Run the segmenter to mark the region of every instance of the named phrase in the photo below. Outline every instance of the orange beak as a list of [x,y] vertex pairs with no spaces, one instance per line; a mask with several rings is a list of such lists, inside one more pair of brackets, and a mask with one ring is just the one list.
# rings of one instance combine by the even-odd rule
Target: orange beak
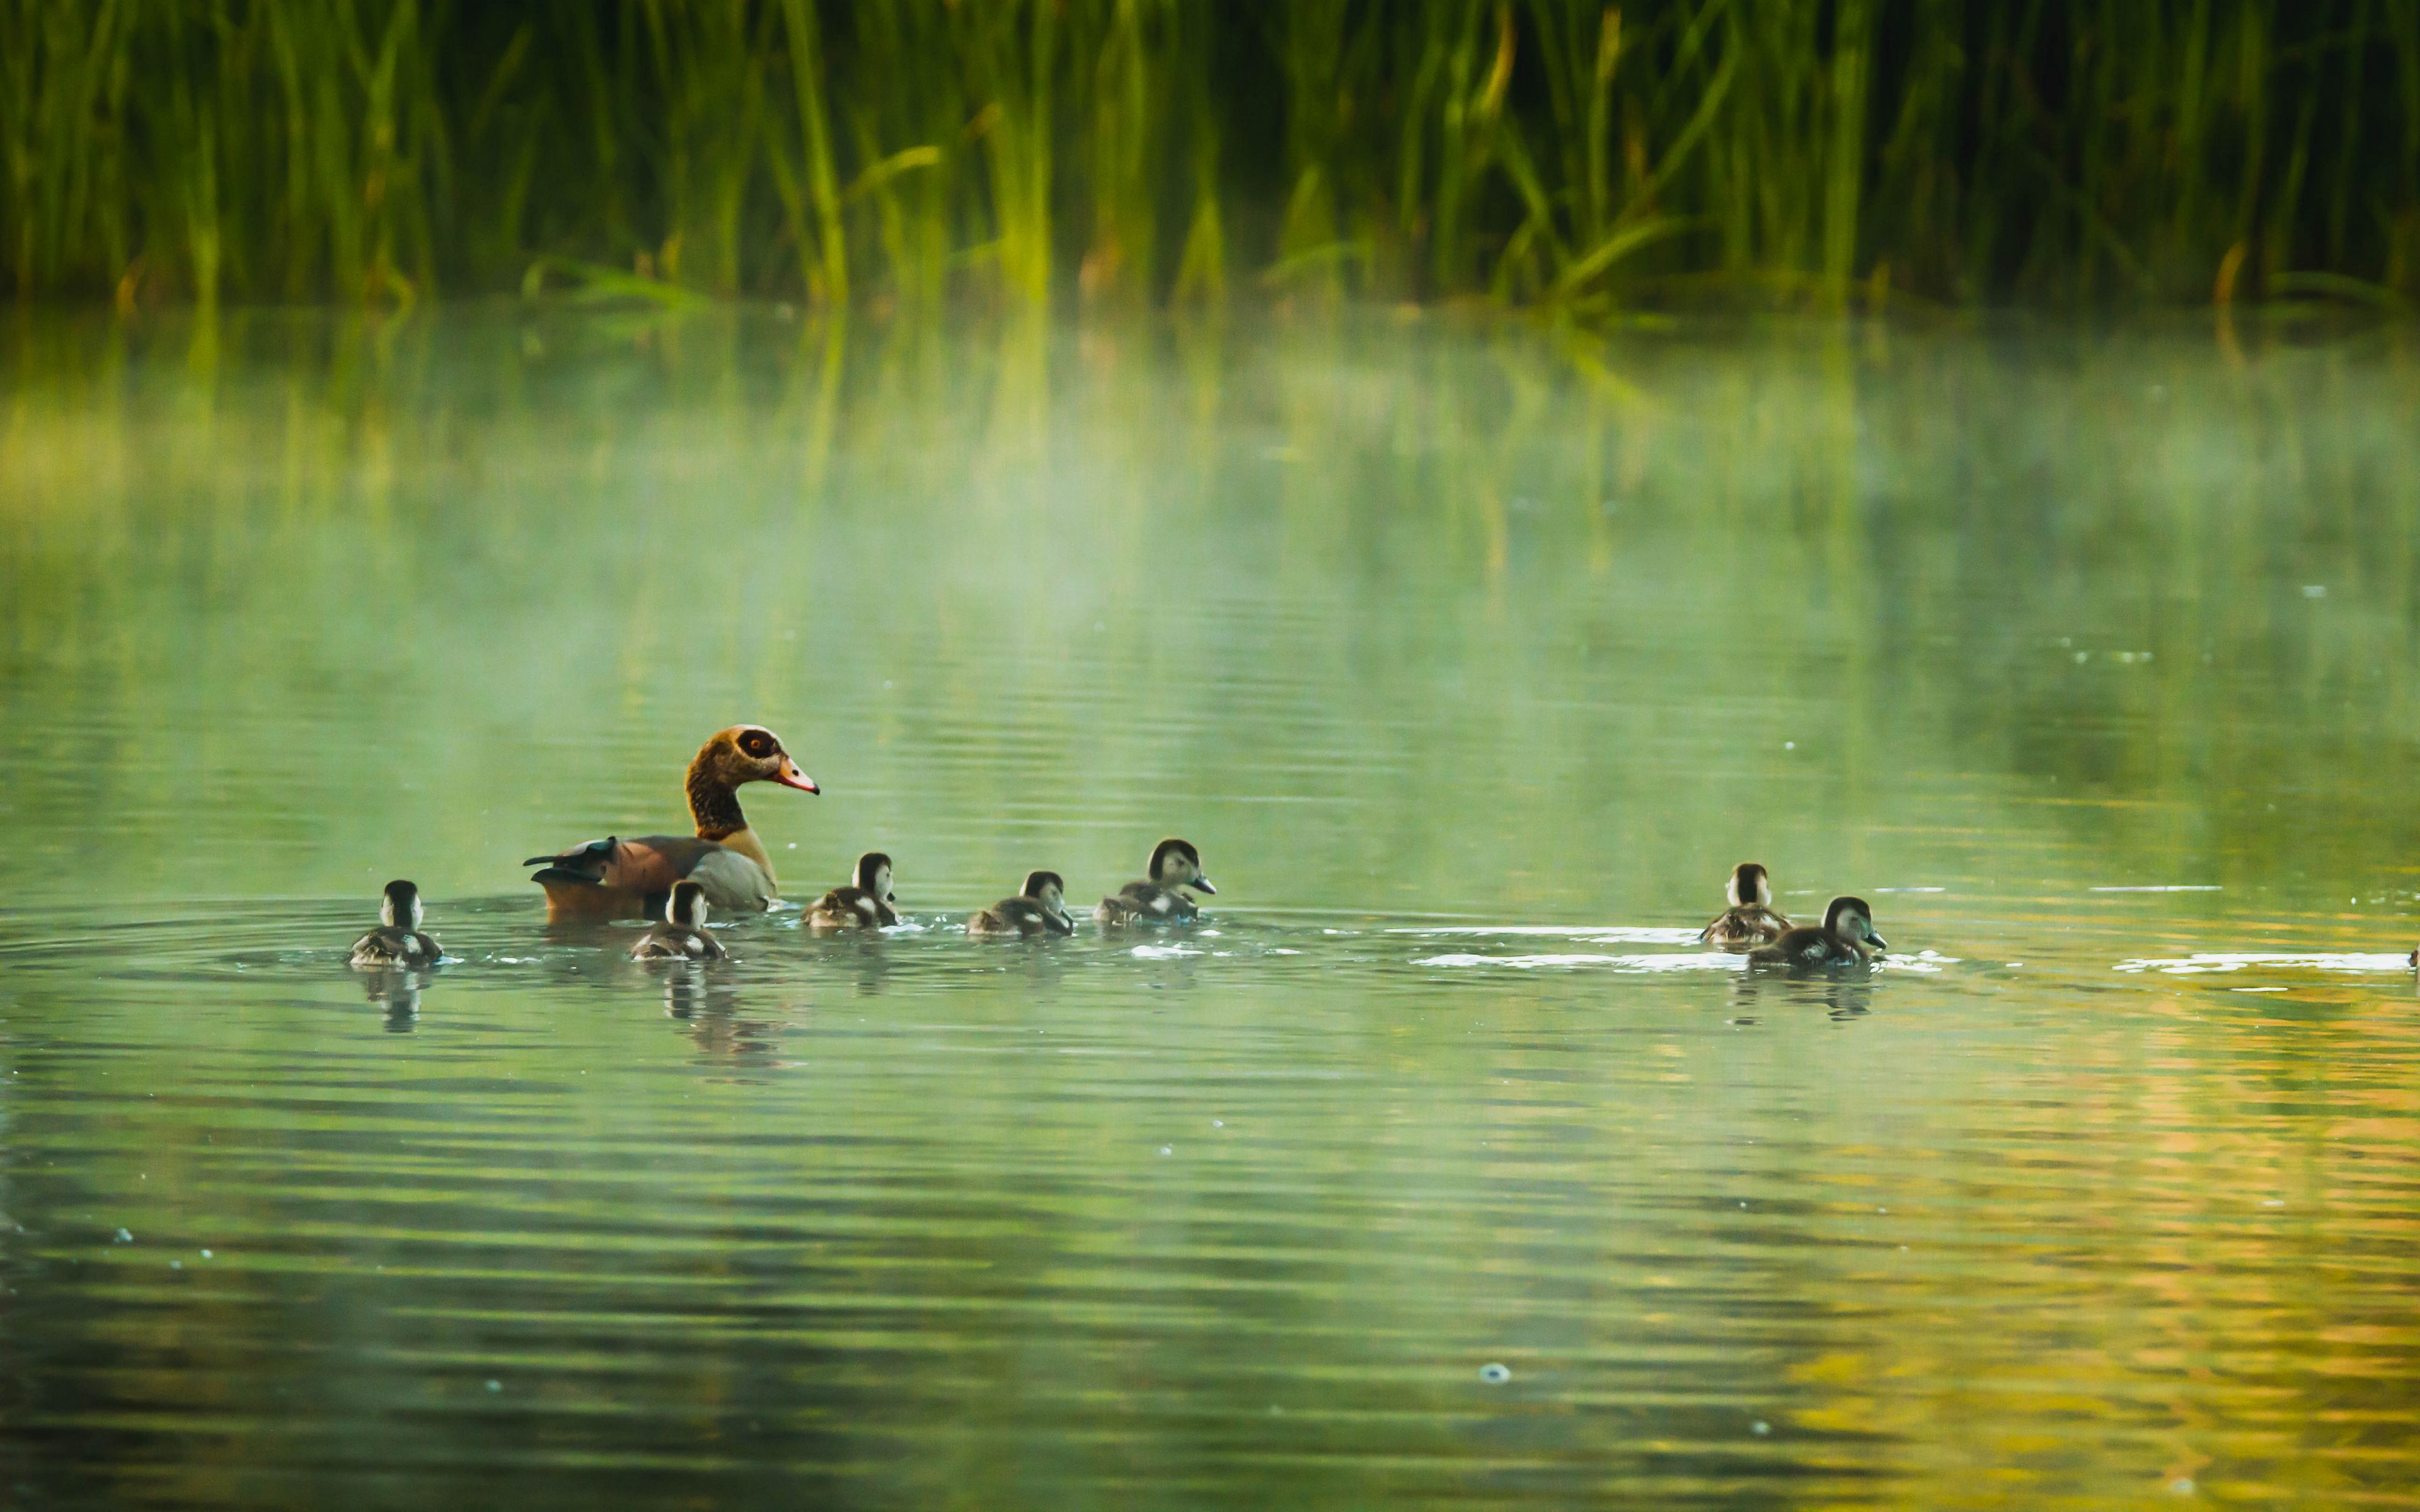
[[820,790],[816,783],[798,767],[785,752],[782,757],[774,779],[783,784],[807,793],[819,795]]

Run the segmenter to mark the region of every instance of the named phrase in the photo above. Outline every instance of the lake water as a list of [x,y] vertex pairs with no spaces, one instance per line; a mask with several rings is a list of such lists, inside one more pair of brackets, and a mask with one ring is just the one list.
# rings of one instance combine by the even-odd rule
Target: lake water
[[[1171,325],[825,330],[766,310],[687,316],[475,306],[396,322],[266,313],[193,324],[35,315],[0,324],[0,1475],[15,1505],[1846,1506],[2420,1505],[2420,338],[2361,327],[1682,324],[1601,338],[1392,312]],[[680,768],[706,733],[745,718],[777,729],[827,794],[745,790],[793,902],[885,848],[914,927],[874,941],[812,939],[791,911],[725,928],[729,965],[675,978],[620,958],[628,932],[550,934],[520,858],[599,834],[682,828]],[[970,942],[956,922],[1047,865],[1088,904],[1173,833],[1196,840],[1220,890],[1207,928],[1162,941]],[[1861,891],[1895,952],[1859,980],[1759,980],[1689,945],[1734,861],[1755,858],[1795,913]],[[415,993],[355,976],[344,956],[395,875],[418,879],[448,963]]]

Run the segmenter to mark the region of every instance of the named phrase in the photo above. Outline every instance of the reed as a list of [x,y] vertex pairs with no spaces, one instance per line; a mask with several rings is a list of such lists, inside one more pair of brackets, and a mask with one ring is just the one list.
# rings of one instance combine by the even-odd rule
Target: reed
[[0,278],[22,298],[378,300],[520,286],[535,268],[608,268],[697,293],[932,308],[957,300],[1218,300],[1239,269],[1280,297],[1489,298],[1578,314],[1706,293],[1838,305],[1905,292],[1961,302],[2350,298],[2382,308],[2420,299],[2420,6],[2366,0],[0,0]]

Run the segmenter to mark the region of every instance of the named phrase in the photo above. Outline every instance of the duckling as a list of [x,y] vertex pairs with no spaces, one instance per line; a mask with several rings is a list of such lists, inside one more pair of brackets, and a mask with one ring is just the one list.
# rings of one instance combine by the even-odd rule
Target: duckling
[[380,907],[380,926],[360,937],[351,949],[350,964],[361,968],[383,969],[429,967],[437,964],[442,952],[437,939],[420,931],[425,911],[415,883],[399,879],[386,884]]
[[1179,924],[1195,922],[1200,910],[1193,893],[1215,895],[1217,889],[1202,872],[1198,849],[1186,840],[1171,838],[1158,842],[1150,858],[1147,880],[1129,883],[1116,894],[1104,899],[1095,910],[1095,918],[1104,926]]
[[1057,872],[1039,870],[1029,873],[1019,896],[1006,899],[970,918],[965,930],[970,936],[1035,936],[1045,934],[1072,935],[1076,926],[1065,911],[1063,897],[1064,882]]
[[1770,907],[1773,896],[1767,870],[1760,863],[1742,863],[1735,868],[1725,888],[1730,907],[1709,922],[1699,937],[1699,943],[1726,949],[1742,950],[1778,939],[1792,925],[1790,920]]
[[1823,928],[1796,927],[1786,931],[1775,941],[1748,951],[1750,965],[1779,965],[1798,968],[1862,964],[1887,949],[1886,942],[1873,930],[1869,905],[1860,898],[1846,895],[1834,898],[1827,906]]
[[830,889],[807,911],[806,927],[818,933],[855,928],[882,928],[900,923],[892,885],[892,862],[883,853],[865,853],[856,863],[854,885]]
[[725,959],[727,951],[706,929],[709,911],[705,886],[698,882],[684,880],[674,885],[665,906],[665,918],[649,929],[631,949],[631,958],[641,960],[670,959],[694,961]]

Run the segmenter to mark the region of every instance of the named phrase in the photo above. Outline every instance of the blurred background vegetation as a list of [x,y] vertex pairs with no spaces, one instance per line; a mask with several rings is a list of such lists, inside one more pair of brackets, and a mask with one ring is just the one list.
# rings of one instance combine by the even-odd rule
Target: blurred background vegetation
[[668,300],[742,295],[893,308],[951,301],[1197,302],[1254,286],[1296,297],[1483,298],[1586,313],[1684,297],[1834,304],[1894,298],[2060,304],[2319,295],[2396,306],[2420,297],[2420,6],[2393,0],[0,0],[0,282],[21,298],[406,301],[427,295],[557,285]]

